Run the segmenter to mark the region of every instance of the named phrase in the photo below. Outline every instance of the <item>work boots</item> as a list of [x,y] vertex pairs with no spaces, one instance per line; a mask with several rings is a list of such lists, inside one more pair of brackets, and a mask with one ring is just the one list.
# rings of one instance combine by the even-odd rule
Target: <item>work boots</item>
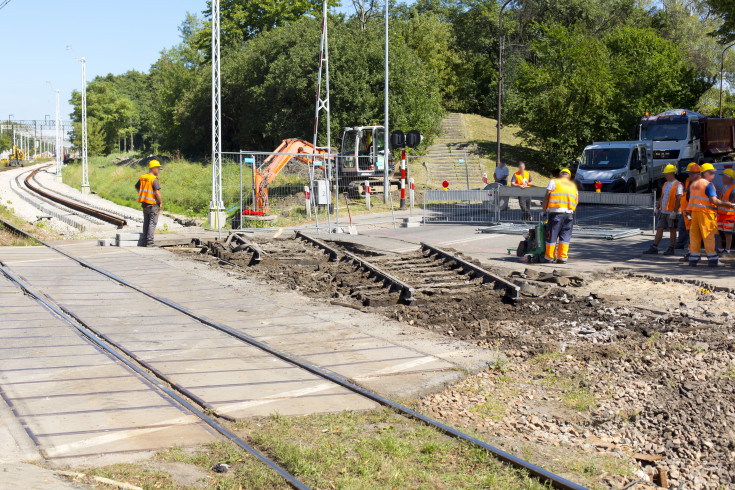
[[663,254],[663,255],[668,256],[675,255],[675,250],[673,246],[669,246]]
[[645,254],[653,255],[657,255],[658,253],[658,249],[657,245],[651,245],[650,248],[643,252]]

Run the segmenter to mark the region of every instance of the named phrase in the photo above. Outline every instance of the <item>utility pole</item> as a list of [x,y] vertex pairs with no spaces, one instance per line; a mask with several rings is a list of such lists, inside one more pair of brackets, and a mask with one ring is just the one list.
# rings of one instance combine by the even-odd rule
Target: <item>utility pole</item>
[[502,81],[503,77],[502,64],[503,44],[502,21],[503,12],[506,7],[512,0],[506,0],[502,6],[499,13],[499,23],[498,27],[499,31],[499,45],[498,68],[498,96],[497,119],[497,136],[496,159],[496,166],[499,165],[501,157],[501,136],[502,90]]
[[389,137],[389,0],[385,0],[385,68],[384,99],[384,155],[384,203],[387,204],[389,200],[390,183],[389,178],[389,158],[390,154]]
[[220,0],[212,0],[212,98],[212,194],[209,212],[209,225],[219,231],[223,225],[222,221],[225,215],[222,197],[221,158],[221,83],[220,60]]
[[81,192],[84,194],[90,194],[90,186],[88,178],[88,149],[87,126],[87,111],[86,88],[86,58],[82,57],[81,59],[77,58],[76,54],[71,45],[67,45],[67,49],[71,50],[75,60],[81,62],[81,75],[82,79],[81,102],[82,134],[81,148],[82,158],[82,175]]
[[[313,141],[314,155],[316,156],[319,149],[325,149],[328,156],[323,162],[327,173],[326,178],[329,183],[331,180],[331,160],[328,158],[331,152],[331,131],[330,108],[329,74],[328,25],[328,11],[327,0],[324,0],[323,5],[322,28],[319,63],[315,117]],[[318,147],[318,136],[319,114],[322,109],[326,112],[327,126],[327,143],[326,147]],[[309,168],[310,186],[310,191],[311,199],[314,200],[314,210],[315,222],[318,230],[319,222],[318,215],[314,198],[314,170],[316,162],[314,157]],[[321,89],[323,73],[325,80],[325,97],[321,98]],[[329,233],[331,233],[331,220],[329,216],[330,212],[328,208],[327,214],[329,225]],[[337,186],[336,197],[337,207],[339,204],[339,192]],[[338,174],[335,180],[338,187]]]
[[56,177],[58,182],[62,182],[62,167],[63,163],[62,150],[63,152],[62,145],[61,131],[60,116],[60,94],[59,89],[55,90],[56,96]]
[[719,116],[721,119],[723,114],[722,107],[723,87],[724,65],[724,60],[725,52],[730,48],[735,45],[734,42],[723,49],[721,55],[720,79],[719,96]]

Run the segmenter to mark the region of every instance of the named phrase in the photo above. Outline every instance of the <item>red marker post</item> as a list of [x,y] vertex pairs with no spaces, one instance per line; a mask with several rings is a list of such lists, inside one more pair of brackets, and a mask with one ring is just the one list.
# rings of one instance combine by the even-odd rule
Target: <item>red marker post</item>
[[401,178],[400,183],[401,189],[400,208],[405,210],[406,202],[406,163],[405,148],[402,148],[401,153]]
[[411,210],[414,206],[415,193],[415,186],[414,179],[410,177],[409,182],[409,203]]
[[311,217],[311,210],[310,195],[310,191],[308,186],[304,186],[305,198],[306,215],[307,217]]
[[364,184],[365,199],[366,205],[366,209],[369,210],[371,209],[371,200],[370,185],[369,181],[365,181]]

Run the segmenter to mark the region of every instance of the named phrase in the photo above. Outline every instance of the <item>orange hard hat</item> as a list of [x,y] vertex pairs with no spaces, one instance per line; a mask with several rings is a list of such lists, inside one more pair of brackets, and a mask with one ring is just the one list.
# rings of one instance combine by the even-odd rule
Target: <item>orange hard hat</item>
[[701,169],[699,165],[698,164],[694,164],[689,166],[689,173],[700,173],[701,171]]

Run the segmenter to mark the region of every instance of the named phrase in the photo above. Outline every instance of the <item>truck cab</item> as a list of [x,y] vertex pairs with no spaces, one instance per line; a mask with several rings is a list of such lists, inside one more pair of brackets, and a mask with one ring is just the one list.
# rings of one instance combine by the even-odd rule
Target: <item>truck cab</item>
[[[386,156],[386,152],[384,147],[385,137],[384,126],[371,125],[367,126],[346,127],[343,132],[340,152],[337,158],[337,164],[339,168],[339,180],[351,181],[376,177],[383,175]],[[394,169],[389,150],[388,157],[389,173],[393,173]]]
[[650,144],[644,141],[623,141],[619,142],[596,142],[584,148],[575,176],[575,180],[580,190],[594,192],[596,181],[601,183],[603,192],[626,192],[631,193],[648,191],[651,180],[652,164],[651,149]]
[[704,163],[705,157],[703,143],[704,129],[708,117],[694,111],[679,109],[672,109],[656,115],[645,115],[641,120],[639,127],[639,136],[641,140],[651,141],[653,148],[653,155],[654,167],[662,169],[668,164],[674,164],[680,173],[684,171],[690,162]]

